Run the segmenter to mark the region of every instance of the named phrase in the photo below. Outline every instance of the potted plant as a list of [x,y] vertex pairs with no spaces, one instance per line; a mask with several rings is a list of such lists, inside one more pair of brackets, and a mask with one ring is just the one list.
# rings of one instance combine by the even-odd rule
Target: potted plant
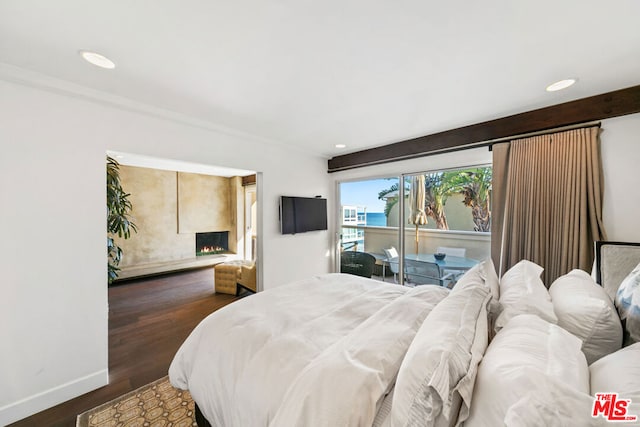
[[119,267],[118,266],[122,258],[123,252],[121,248],[117,246],[114,240],[115,235],[121,238],[128,239],[131,235],[131,231],[137,232],[136,226],[132,221],[130,217],[130,213],[132,209],[132,205],[129,199],[130,194],[125,192],[121,184],[119,172],[119,165],[117,161],[111,157],[107,155],[106,172],[107,208],[107,231],[108,267],[108,283],[111,284],[118,276]]

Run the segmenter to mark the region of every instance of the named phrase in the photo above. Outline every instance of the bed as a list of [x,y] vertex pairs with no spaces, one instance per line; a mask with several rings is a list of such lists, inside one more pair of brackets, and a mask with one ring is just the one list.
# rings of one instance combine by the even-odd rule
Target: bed
[[[640,402],[640,343],[621,349],[622,341],[610,328],[622,328],[609,296],[640,261],[640,244],[598,242],[594,277],[598,277],[603,289],[585,272],[575,271],[553,283],[550,292],[540,279],[541,267],[523,260],[498,280],[490,259],[483,261],[464,275],[452,290],[433,285],[409,288],[346,274],[326,274],[285,285],[245,298],[211,314],[196,327],[177,353],[169,370],[170,382],[177,388],[188,389],[196,402],[198,426],[458,426],[492,426],[575,425],[577,418],[585,425],[598,425],[603,419],[590,417],[595,391],[607,387]],[[640,416],[640,405],[632,407]]]
[[[429,402],[416,401],[414,407],[407,405],[398,417],[416,416],[416,411],[431,411],[430,417],[444,425],[455,425],[461,411],[467,411],[475,369],[488,342],[487,307],[491,294],[484,285],[460,287],[454,291],[438,286],[403,287],[347,274],[326,274],[282,286],[245,298],[211,314],[198,325],[176,354],[169,371],[170,380],[175,387],[189,390],[204,418],[213,426],[302,425],[327,426],[372,426],[390,422],[392,398],[405,395],[405,403],[412,403],[411,394],[421,387],[429,387],[431,393],[422,394]],[[411,368],[431,363],[431,367],[425,383],[422,368],[413,378]],[[396,387],[400,377],[403,387]]]

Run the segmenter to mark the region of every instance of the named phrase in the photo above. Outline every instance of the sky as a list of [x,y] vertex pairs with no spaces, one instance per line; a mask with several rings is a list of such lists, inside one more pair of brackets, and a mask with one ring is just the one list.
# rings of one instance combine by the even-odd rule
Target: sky
[[378,199],[378,194],[381,190],[390,188],[395,183],[397,183],[397,177],[390,179],[377,179],[352,182],[345,182],[340,184],[341,205],[367,206],[367,212],[384,212],[385,202]]

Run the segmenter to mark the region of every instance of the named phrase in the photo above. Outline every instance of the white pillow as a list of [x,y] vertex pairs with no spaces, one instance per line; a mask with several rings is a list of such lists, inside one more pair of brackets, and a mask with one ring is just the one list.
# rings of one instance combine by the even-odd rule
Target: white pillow
[[499,280],[493,262],[491,258],[488,258],[477,264],[463,275],[454,286],[454,290],[462,289],[468,286],[483,285],[490,289],[492,297],[489,307],[489,320],[490,340],[493,336],[493,332],[495,323],[502,309],[499,300]]
[[[640,425],[640,343],[636,343],[610,354],[598,360],[589,367],[590,373],[591,394],[594,396],[598,393],[605,393],[618,392],[618,399],[631,399],[631,404],[627,407],[629,415],[637,415],[639,422],[631,425]],[[625,422],[624,425],[630,425]]]
[[615,301],[615,305],[617,309],[624,328],[624,344],[628,345],[636,342],[640,342],[640,263],[622,282],[616,294]]
[[500,303],[503,310],[496,321],[495,328],[496,332],[506,325],[510,319],[520,314],[534,314],[547,321],[556,324],[557,320],[548,290],[540,279],[540,275],[544,269],[531,261],[526,260],[522,260],[507,271],[502,277],[500,281]]
[[589,394],[571,388],[559,382],[546,377],[538,377],[537,381],[532,376],[531,380],[535,383],[532,391],[527,392],[521,399],[508,408],[504,421],[504,427],[571,427],[576,426],[585,427],[610,426],[603,417],[591,417],[594,399]]
[[537,391],[541,382],[556,381],[571,389],[585,394],[589,394],[589,372],[585,357],[581,350],[581,340],[558,326],[550,323],[535,315],[524,314],[514,317],[495,337],[491,342],[478,369],[469,418],[465,423],[465,427],[490,426],[502,426],[508,410],[528,394]]
[[595,283],[588,273],[576,268],[569,273],[556,279],[549,290],[555,313],[558,319],[558,325],[575,335],[583,341],[582,349],[590,365],[600,358],[621,348],[622,344],[622,328],[618,314],[612,302],[604,289]]
[[396,382],[391,413],[391,425],[396,426],[418,425],[441,426],[455,425],[467,419],[477,368],[488,343],[487,307],[490,297],[489,289],[484,286],[470,286],[463,289],[453,291],[431,311],[421,326],[409,348],[401,365]]
[[493,262],[491,258],[487,258],[470,269],[457,281],[455,288],[460,288],[478,283],[480,282],[486,285],[490,290],[493,298],[498,301],[500,296],[499,291],[499,281]]

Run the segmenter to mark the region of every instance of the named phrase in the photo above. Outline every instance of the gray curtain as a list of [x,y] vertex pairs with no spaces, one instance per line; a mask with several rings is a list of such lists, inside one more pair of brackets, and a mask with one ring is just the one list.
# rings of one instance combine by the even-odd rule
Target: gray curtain
[[543,279],[547,288],[558,277],[575,268],[590,271],[593,263],[594,241],[605,239],[602,217],[602,175],[599,142],[599,127],[590,127],[516,140],[506,144],[494,145],[494,168],[492,228],[492,256],[501,275],[521,259],[527,259],[544,267]]
[[498,271],[498,276],[502,275],[500,269],[501,265],[502,245],[502,237],[504,222],[504,211],[505,205],[508,162],[510,143],[506,142],[492,145],[493,165],[491,201],[491,254],[494,265]]

